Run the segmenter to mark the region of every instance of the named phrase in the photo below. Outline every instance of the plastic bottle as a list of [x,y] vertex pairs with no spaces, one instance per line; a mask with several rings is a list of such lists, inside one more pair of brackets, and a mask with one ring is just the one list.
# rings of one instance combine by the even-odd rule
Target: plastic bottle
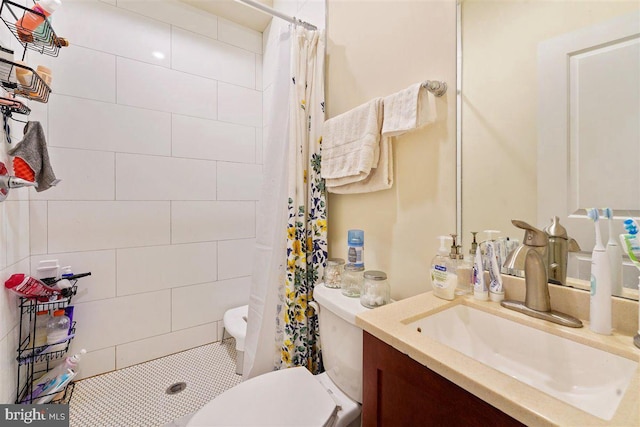
[[[471,294],[472,290],[472,278],[473,266],[470,261],[465,259],[463,254],[459,252],[458,257],[458,263],[456,269],[457,281],[457,285],[455,293],[457,295],[464,295]],[[457,247],[460,249],[460,246]]]
[[33,31],[40,26],[44,22],[45,18],[49,16],[62,4],[61,0],[40,0],[30,9],[40,14],[27,12],[16,22],[16,26],[19,38],[24,42],[33,42]]
[[37,312],[34,321],[35,323],[34,344],[35,347],[41,347],[47,345],[47,325],[51,317],[48,312],[49,311],[46,310]]
[[452,238],[448,236],[439,236],[440,242],[440,247],[437,254],[432,261],[430,274],[434,295],[447,300],[453,300],[455,296],[455,291],[457,284],[457,276],[451,272],[451,264],[449,254],[445,245],[445,241]]
[[[69,336],[70,320],[66,315],[64,309],[55,310],[53,317],[47,322],[47,344],[54,344],[64,339]],[[49,352],[64,350],[67,345],[67,341],[51,346],[46,350]]]
[[87,352],[84,348],[80,352],[72,356],[66,358],[65,361],[55,367],[34,381],[32,385],[32,393],[21,400],[22,403],[29,403],[29,401],[35,399],[46,391],[53,392],[51,385],[56,378],[66,373],[70,369],[76,372],[81,356]]
[[352,264],[359,267],[364,267],[364,231],[362,230],[352,229],[354,230],[348,230],[348,263]]
[[58,298],[61,293],[60,290],[48,286],[39,280],[21,273],[15,273],[5,283],[5,287],[25,298],[36,298],[42,302],[48,302],[50,298],[54,300]]
[[73,273],[70,266],[64,266],[66,267],[62,267],[62,270],[61,279],[56,282],[55,283],[54,287],[61,290],[61,291],[65,289],[73,287],[68,277],[72,277]]

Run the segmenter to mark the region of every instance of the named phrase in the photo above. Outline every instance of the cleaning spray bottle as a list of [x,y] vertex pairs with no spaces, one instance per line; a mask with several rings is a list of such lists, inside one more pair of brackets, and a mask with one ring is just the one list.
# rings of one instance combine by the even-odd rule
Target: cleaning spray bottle
[[591,272],[590,320],[590,329],[594,332],[610,336],[612,328],[612,311],[610,262],[605,248],[602,243],[599,221],[599,213],[597,209],[590,207],[587,211],[587,217],[594,221],[595,229],[595,246],[592,253]]
[[449,253],[446,247],[446,240],[451,240],[451,237],[447,236],[439,236],[440,244],[437,254],[432,261],[430,273],[431,281],[434,295],[440,298],[448,300],[453,300],[455,295],[455,291],[457,283],[457,276],[452,271],[449,255]]
[[606,247],[606,252],[609,258],[611,270],[611,277],[612,295],[622,295],[622,253],[620,247],[617,242],[616,235],[613,229],[613,211],[609,208],[603,208],[603,216],[608,219],[609,238]]

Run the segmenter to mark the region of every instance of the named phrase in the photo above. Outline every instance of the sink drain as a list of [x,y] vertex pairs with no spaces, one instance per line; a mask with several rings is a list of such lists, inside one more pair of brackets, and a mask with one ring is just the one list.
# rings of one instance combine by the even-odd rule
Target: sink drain
[[186,385],[187,386],[185,382],[179,382],[173,384],[166,389],[166,394],[171,395],[173,395],[181,392],[186,389]]

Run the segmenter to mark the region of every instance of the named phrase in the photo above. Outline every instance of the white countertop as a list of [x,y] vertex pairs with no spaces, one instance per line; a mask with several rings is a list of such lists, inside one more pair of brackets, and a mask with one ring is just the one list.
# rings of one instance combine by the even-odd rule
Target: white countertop
[[568,328],[503,308],[498,303],[477,301],[472,297],[459,297],[452,301],[441,300],[429,292],[358,314],[355,323],[369,333],[425,366],[525,424],[534,426],[640,426],[640,366],[637,370],[612,420],[606,421],[578,409],[452,349],[413,330],[405,325],[421,318],[459,304],[464,304],[532,327],[640,362],[640,350],[632,345],[632,335],[630,331],[615,331],[610,337],[591,332],[586,321],[583,328]]

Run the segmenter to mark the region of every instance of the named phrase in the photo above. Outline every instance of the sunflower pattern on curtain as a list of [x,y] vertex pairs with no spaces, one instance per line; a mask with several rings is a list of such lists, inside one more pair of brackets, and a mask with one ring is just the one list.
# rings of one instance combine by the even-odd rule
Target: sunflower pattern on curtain
[[292,73],[290,97],[290,124],[288,196],[287,264],[282,304],[280,308],[278,323],[281,349],[280,368],[303,366],[315,374],[323,371],[319,338],[317,316],[307,302],[312,299],[314,286],[322,278],[327,258],[327,213],[325,184],[320,175],[322,128],[324,121],[324,52],[323,33],[296,27],[292,43]]

